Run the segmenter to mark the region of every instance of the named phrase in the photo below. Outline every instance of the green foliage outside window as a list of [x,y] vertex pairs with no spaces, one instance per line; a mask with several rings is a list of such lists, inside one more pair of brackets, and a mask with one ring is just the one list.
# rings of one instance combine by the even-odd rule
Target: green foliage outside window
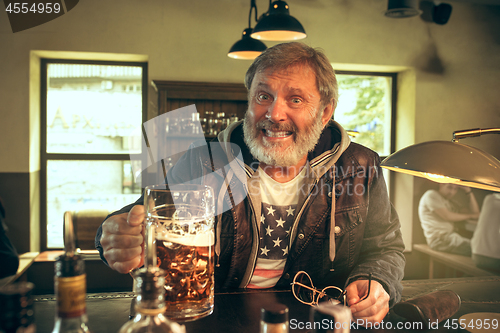
[[[339,85],[339,106],[335,114],[335,119],[347,130],[358,132],[351,137],[352,141],[368,147],[382,155],[387,155],[390,151],[390,90],[391,78],[383,76],[347,75],[338,74],[337,77]],[[344,99],[350,99],[350,101],[342,101]],[[340,107],[344,103],[344,107]]]

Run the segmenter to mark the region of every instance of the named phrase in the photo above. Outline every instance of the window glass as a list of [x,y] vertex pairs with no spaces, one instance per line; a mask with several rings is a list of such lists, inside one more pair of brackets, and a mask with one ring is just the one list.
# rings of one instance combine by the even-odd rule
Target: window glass
[[337,74],[339,86],[339,102],[333,118],[342,125],[351,135],[352,141],[368,147],[375,151],[382,156],[388,156],[391,152],[391,92],[392,78],[388,76],[380,76],[358,75]]
[[[47,73],[47,82],[46,131],[47,153],[129,153],[129,148],[126,141],[132,130],[140,126],[142,118],[142,67],[128,66],[95,65],[73,64],[55,64],[48,64]],[[136,149],[133,153],[140,153]]]
[[133,181],[132,168],[129,161],[114,161],[110,160],[100,161],[78,160],[47,160],[47,167],[47,248],[54,248],[63,247],[63,215],[65,211],[78,211],[90,209],[106,210],[112,212],[119,208],[136,201],[141,194],[141,177],[137,177],[137,183]]
[[[45,129],[42,141],[46,143],[46,149],[42,153],[42,170],[46,175],[46,180],[42,182],[42,190],[46,200],[45,215],[42,219],[42,225],[46,227],[46,243],[42,245],[43,249],[63,248],[63,215],[65,211],[104,210],[111,212],[136,200],[141,192],[141,176],[133,174],[134,170],[141,170],[140,165],[131,165],[129,154],[141,154],[141,141],[131,139],[131,134],[142,126],[144,93],[142,85],[146,64],[140,63],[84,63],[77,61],[64,62],[53,60],[46,60],[46,88],[45,94],[46,103],[42,108]],[[142,163],[138,159],[132,163]]]

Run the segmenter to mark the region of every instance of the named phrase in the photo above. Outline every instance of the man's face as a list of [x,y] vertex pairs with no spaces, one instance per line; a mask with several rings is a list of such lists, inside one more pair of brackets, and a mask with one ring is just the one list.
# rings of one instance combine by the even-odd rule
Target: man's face
[[316,78],[314,73],[308,66],[295,66],[282,71],[273,72],[269,70],[255,75],[249,94],[249,106],[244,119],[244,138],[253,156],[258,160],[268,165],[279,166],[295,166],[306,160],[308,152],[313,150],[320,137],[323,127],[329,120],[333,112],[332,106],[320,107],[320,95],[316,85]]
[[439,191],[444,198],[449,199],[453,197],[455,195],[458,190],[458,186],[454,184],[440,184],[439,187]]

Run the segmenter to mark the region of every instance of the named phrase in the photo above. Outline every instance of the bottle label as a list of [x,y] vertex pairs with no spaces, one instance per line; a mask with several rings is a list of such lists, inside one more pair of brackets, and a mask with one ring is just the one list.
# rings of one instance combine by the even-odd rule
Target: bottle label
[[60,318],[69,318],[80,317],[86,313],[86,274],[72,277],[55,277],[55,287],[57,302],[57,313]]

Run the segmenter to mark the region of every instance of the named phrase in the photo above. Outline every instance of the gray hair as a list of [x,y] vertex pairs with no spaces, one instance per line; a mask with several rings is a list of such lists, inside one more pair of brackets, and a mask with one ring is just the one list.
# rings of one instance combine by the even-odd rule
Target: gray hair
[[328,59],[322,50],[310,47],[303,43],[297,42],[286,43],[278,44],[265,50],[262,54],[257,57],[247,71],[245,77],[245,85],[249,92],[253,80],[256,74],[271,69],[274,71],[284,70],[297,65],[305,65],[311,68],[315,73],[317,86],[321,99],[321,104],[323,107],[332,103],[335,110],[338,98],[338,85],[335,73]]

